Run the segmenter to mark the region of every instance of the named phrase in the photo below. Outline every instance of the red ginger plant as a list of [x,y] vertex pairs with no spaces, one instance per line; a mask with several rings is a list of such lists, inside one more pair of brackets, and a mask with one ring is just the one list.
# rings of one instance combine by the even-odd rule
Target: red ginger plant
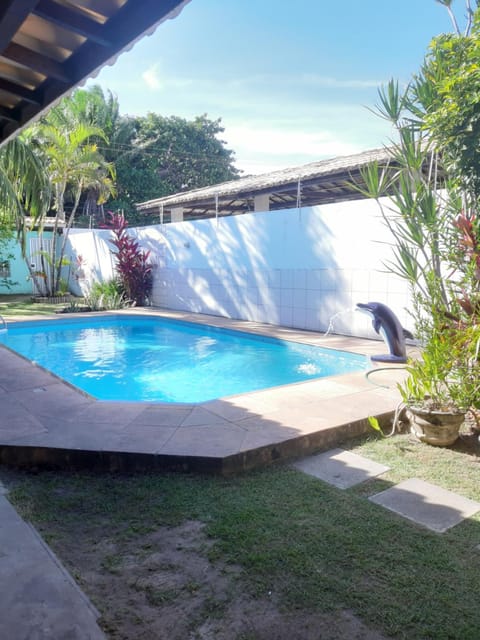
[[151,252],[140,249],[139,244],[127,231],[128,223],[123,214],[119,213],[108,212],[109,219],[106,227],[112,231],[114,237],[109,241],[117,250],[113,252],[116,262],[116,270],[125,292],[126,297],[136,305],[143,306],[147,303],[151,293],[153,282],[152,267],[148,260]]
[[462,297],[456,299],[462,309],[468,316],[469,324],[480,321],[480,218],[476,213],[462,211],[456,218],[453,223],[458,233],[458,249],[463,258],[459,260],[464,266],[464,275],[468,277],[468,292],[462,287]]

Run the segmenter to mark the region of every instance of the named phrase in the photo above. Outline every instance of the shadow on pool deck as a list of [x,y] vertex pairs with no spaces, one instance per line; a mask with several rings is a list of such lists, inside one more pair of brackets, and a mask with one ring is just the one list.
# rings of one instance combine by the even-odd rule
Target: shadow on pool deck
[[[405,373],[394,366],[391,371],[379,372],[367,380],[363,372],[304,382],[197,404],[136,403],[132,402],[97,402],[46,371],[5,348],[0,346],[0,463],[25,467],[82,468],[127,471],[152,469],[191,471],[230,474],[309,454],[330,447],[368,430],[368,416],[374,415],[385,421],[391,416],[400,399],[395,384]],[[321,334],[256,323],[193,314],[152,310],[136,310],[136,313],[153,314],[250,332],[364,354],[378,353],[384,346],[378,342],[332,335],[326,337]]]

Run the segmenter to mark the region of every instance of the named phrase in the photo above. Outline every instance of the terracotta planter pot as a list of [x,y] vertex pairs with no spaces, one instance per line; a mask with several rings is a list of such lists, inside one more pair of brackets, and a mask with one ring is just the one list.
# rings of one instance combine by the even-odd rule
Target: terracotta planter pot
[[412,433],[420,440],[429,444],[436,446],[447,446],[453,444],[458,438],[460,429],[465,419],[465,413],[437,411],[433,411],[416,407],[410,407],[408,408]]

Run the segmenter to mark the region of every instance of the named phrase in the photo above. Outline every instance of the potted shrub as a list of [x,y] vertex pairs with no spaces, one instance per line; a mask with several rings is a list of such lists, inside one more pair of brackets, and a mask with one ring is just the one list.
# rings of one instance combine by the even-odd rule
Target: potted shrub
[[[412,314],[420,350],[418,357],[407,362],[407,379],[399,388],[409,413],[413,430],[421,439],[434,444],[448,444],[455,440],[466,412],[473,412],[479,427],[480,389],[480,157],[478,150],[478,94],[480,82],[477,65],[480,36],[480,7],[474,11],[469,8],[465,33],[461,34],[454,20],[455,33],[442,35],[432,40],[420,70],[401,93],[398,82],[392,80],[379,91],[378,114],[392,125],[396,135],[390,147],[390,161],[383,166],[373,163],[361,172],[362,180],[356,187],[364,196],[376,199],[385,223],[391,232],[392,258],[387,269],[408,282],[413,300]],[[453,424],[441,433],[431,431],[431,426],[441,426],[448,418]]]
[[412,432],[422,441],[437,446],[447,446],[456,441],[468,411],[476,411],[480,406],[480,365],[479,361],[480,339],[480,324],[474,324],[467,327],[455,322],[438,324],[437,317],[437,325],[430,327],[429,335],[423,344],[420,358],[410,360],[407,366],[408,377],[398,388],[407,407]]

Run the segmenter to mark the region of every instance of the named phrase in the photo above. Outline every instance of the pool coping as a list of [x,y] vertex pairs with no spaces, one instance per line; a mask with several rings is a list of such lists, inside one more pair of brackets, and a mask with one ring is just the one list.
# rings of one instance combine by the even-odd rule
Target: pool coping
[[[368,416],[374,415],[383,423],[388,422],[401,399],[395,385],[404,375],[404,369],[390,364],[386,372],[381,365],[373,378],[367,379],[363,371],[277,387],[195,404],[181,404],[98,401],[1,345],[0,352],[3,364],[0,376],[0,463],[24,467],[83,468],[114,471],[165,470],[206,472],[227,475],[295,458],[328,448],[368,430]],[[261,335],[334,349],[372,355],[385,350],[383,342],[313,332],[267,324],[154,308],[96,313],[96,315],[152,315]],[[30,320],[58,321],[66,318],[63,314],[7,320],[7,324]],[[76,318],[92,314],[71,314]]]

